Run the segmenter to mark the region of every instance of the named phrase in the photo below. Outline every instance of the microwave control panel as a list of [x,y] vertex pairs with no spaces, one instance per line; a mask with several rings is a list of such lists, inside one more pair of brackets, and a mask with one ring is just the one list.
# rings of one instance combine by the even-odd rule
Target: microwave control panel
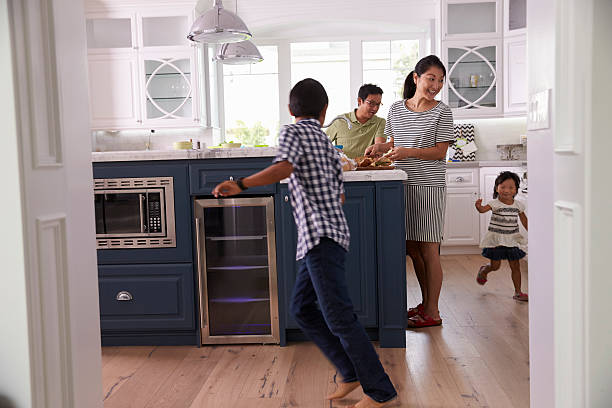
[[149,233],[155,233],[162,232],[162,220],[161,211],[160,194],[148,194],[148,209],[149,223],[148,225],[149,229]]

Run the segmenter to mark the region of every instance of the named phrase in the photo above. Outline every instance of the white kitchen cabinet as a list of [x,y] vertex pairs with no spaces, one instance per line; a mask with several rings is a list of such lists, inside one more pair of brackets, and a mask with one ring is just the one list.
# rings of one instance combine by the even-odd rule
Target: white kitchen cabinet
[[453,110],[454,117],[458,118],[467,117],[500,115],[502,111],[502,99],[499,84],[503,83],[500,67],[502,40],[474,40],[472,41],[443,41],[443,62],[448,67],[447,80],[443,89],[443,99]]
[[118,6],[115,9],[87,14],[86,24],[87,28],[92,129],[99,130],[110,130],[144,128],[200,126],[201,103],[197,71],[196,48],[185,38],[192,21],[192,7],[153,7],[149,9],[138,9]]
[[526,83],[526,0],[443,0],[441,6],[442,42],[442,59],[447,68],[447,78],[442,93],[442,100],[452,108],[454,117],[459,118],[497,117],[522,115],[526,113],[527,88]]
[[[486,205],[489,201],[493,199],[495,180],[502,171],[510,171],[516,173],[522,180],[526,172],[526,167],[514,167],[484,167],[480,168],[480,196],[483,200],[483,205]],[[481,214],[480,215],[480,235],[481,239],[486,234],[491,216],[491,211]],[[523,202],[527,209],[527,196],[520,191],[522,189],[519,189],[519,194],[514,198]],[[519,221],[519,227],[522,234],[527,238],[527,232]]]
[[498,38],[502,36],[502,0],[443,0],[441,13],[443,32],[443,40]]
[[516,35],[526,35],[527,16],[526,15],[526,4],[527,0],[504,0],[504,37]]
[[504,87],[504,112],[508,114],[525,114],[527,103],[527,70],[526,35],[514,37],[504,39],[504,70],[505,74]]
[[140,108],[138,101],[139,97],[138,66],[136,57],[129,51],[128,53],[106,54],[98,54],[90,55],[88,59],[89,75],[89,89],[91,125],[93,129],[118,128],[126,128],[135,127],[142,123]]
[[443,240],[441,246],[473,246],[478,245],[480,240],[479,227],[479,214],[476,210],[474,204],[478,196],[478,168],[447,169],[447,189]]

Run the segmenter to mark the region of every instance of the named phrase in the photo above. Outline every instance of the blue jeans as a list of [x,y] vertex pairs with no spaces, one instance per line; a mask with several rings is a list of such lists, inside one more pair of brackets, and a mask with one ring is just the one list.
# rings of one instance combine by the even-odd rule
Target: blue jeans
[[300,328],[321,350],[337,369],[345,382],[359,381],[365,394],[378,402],[384,402],[393,398],[397,394],[376,353],[363,327],[357,319],[347,288],[344,265],[346,252],[340,245],[328,238],[322,237],[320,243],[309,251],[300,263],[294,290],[291,310]]

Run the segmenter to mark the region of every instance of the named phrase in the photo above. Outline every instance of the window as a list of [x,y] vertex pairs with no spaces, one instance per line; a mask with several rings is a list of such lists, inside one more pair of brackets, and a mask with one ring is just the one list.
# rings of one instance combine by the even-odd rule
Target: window
[[394,40],[390,41],[366,41],[362,42],[363,67],[363,83],[372,83],[377,85],[383,89],[383,104],[376,115],[385,118],[392,103],[402,98],[404,80],[409,72],[413,70],[419,59],[419,40]]
[[349,42],[319,42],[291,43],[291,86],[305,78],[313,78],[320,82],[324,87],[327,93],[329,101],[326,118],[330,118],[351,111],[351,105],[349,47]]
[[262,62],[256,64],[238,65],[223,65],[225,136],[226,141],[240,142],[250,146],[265,144],[274,145],[277,139],[279,130],[279,91],[278,68],[278,51],[276,46],[257,46],[264,59]]

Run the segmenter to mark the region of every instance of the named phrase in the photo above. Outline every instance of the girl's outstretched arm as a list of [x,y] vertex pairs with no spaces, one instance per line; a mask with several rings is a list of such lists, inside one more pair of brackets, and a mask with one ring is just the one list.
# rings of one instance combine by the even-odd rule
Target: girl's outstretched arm
[[519,218],[522,224],[527,231],[528,229],[528,222],[526,214],[524,212],[520,212],[522,213],[519,213]]
[[482,206],[482,198],[480,198],[475,202],[475,206],[479,213],[484,213],[491,210],[493,208],[489,205]]

